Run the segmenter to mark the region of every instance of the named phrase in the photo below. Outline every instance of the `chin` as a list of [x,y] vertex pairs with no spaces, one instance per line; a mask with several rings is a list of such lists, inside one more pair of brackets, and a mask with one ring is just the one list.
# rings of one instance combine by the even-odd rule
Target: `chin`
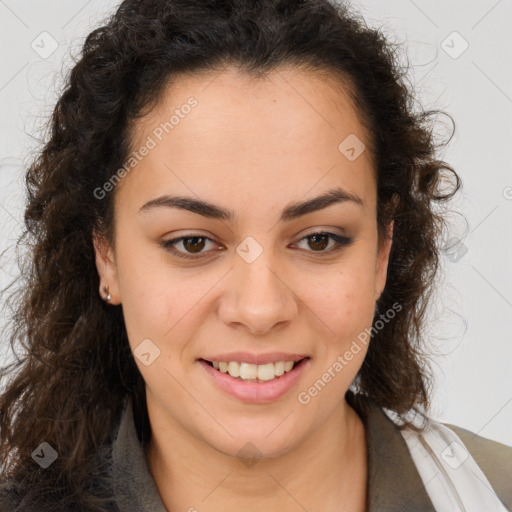
[[297,443],[291,436],[288,431],[284,431],[278,434],[275,428],[280,422],[277,422],[263,434],[259,431],[252,434],[246,429],[238,432],[230,430],[232,438],[227,434],[220,439],[204,439],[204,441],[217,451],[229,457],[238,458],[243,463],[249,466],[250,461],[256,461],[260,459],[271,459],[279,457],[294,449]]

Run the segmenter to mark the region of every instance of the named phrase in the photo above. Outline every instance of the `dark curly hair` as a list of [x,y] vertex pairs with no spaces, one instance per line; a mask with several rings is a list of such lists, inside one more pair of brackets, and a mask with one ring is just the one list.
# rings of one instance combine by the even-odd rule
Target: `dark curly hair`
[[[336,76],[348,90],[368,131],[378,190],[377,207],[380,242],[387,236],[386,227],[394,219],[394,230],[386,283],[373,321],[398,302],[403,309],[373,335],[366,358],[356,378],[358,392],[398,414],[428,410],[433,379],[423,333],[424,317],[439,264],[441,233],[446,223],[442,208],[460,187],[460,179],[451,166],[436,157],[437,147],[433,134],[435,111],[416,110],[412,89],[406,78],[409,67],[398,64],[398,44],[389,42],[379,30],[368,28],[360,15],[347,5],[321,0],[124,0],[104,25],[88,34],[80,56],[70,73],[48,125],[47,141],[26,172],[27,204],[24,219],[26,228],[17,244],[30,247],[27,260],[19,261],[23,285],[5,301],[14,309],[9,337],[12,351],[19,341],[25,352],[0,371],[1,378],[17,370],[0,395],[1,475],[21,483],[41,510],[69,510],[105,511],[111,497],[97,464],[127,395],[132,398],[138,428],[144,440],[150,437],[144,382],[130,350],[121,307],[107,306],[98,294],[99,280],[91,234],[98,231],[112,241],[114,192],[99,200],[93,192],[121,169],[132,149],[132,124],[157,105],[166,85],[181,74],[220,70],[234,65],[248,76],[261,77],[285,64]],[[31,458],[32,451],[44,440],[60,454],[49,468],[42,470]],[[441,193],[440,186],[445,174],[455,178],[452,191]]]

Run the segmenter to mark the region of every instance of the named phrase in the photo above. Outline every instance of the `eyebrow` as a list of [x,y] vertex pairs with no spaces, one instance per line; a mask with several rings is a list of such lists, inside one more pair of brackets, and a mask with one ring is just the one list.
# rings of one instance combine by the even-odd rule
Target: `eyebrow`
[[[208,218],[234,222],[237,218],[236,213],[232,210],[218,206],[206,201],[184,196],[177,196],[163,195],[147,202],[139,208],[139,212],[145,212],[160,207],[176,208],[192,212]],[[314,198],[308,200],[296,202],[288,205],[284,208],[281,214],[280,221],[290,221],[316,211],[324,209],[331,205],[349,202],[364,206],[363,200],[357,195],[347,191],[342,188],[328,190],[328,191]]]

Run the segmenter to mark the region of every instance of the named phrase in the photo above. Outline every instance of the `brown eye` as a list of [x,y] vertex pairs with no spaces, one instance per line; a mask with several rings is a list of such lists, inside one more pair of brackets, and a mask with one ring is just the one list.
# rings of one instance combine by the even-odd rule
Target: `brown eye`
[[325,234],[321,233],[323,234],[314,234],[307,237],[312,243],[310,241],[309,246],[310,247],[316,251],[317,250],[323,250],[328,246],[329,240],[329,236]]
[[184,238],[183,241],[183,247],[188,251],[193,253],[200,252],[204,247],[205,243],[205,238],[203,237],[190,237],[188,238]]
[[[193,258],[197,258],[209,251],[203,251],[207,242],[211,242],[212,245],[215,245],[214,241],[208,237],[197,235],[199,236],[185,236],[166,241],[161,242],[163,247],[170,252],[179,257],[192,259]],[[176,248],[181,245],[181,248]]]
[[[302,238],[297,244],[300,244],[307,240],[305,252],[318,252],[320,256],[327,255],[353,243],[353,239],[330,232],[315,232],[317,233],[312,233]],[[328,248],[330,240],[333,241],[332,246]]]

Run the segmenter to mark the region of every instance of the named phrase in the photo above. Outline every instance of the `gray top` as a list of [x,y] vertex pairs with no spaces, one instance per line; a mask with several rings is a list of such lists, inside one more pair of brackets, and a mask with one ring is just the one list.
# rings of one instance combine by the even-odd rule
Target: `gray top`
[[[408,448],[397,426],[382,410],[363,397],[355,399],[350,391],[346,398],[358,413],[365,424],[368,450],[368,481],[367,494],[368,512],[436,512],[412,459]],[[120,423],[118,435],[113,446],[114,472],[120,483],[115,489],[120,512],[167,512],[162,502],[148,466],[144,451],[137,437],[131,403],[128,401]],[[445,424],[460,437],[506,507],[512,511],[512,447],[484,438],[464,429],[449,424]]]
[[[355,396],[350,390],[346,398],[364,422],[368,452],[367,512],[436,512],[410,454],[409,450],[396,424],[377,406],[362,395]],[[137,434],[131,399],[127,398],[121,416],[112,431],[112,445],[105,444],[105,454],[101,459],[106,462],[108,487],[113,494],[119,512],[167,512],[160,497],[148,465],[144,449]],[[445,424],[460,437],[506,507],[512,512],[512,447],[482,437],[456,426]],[[25,494],[11,481],[0,481],[0,512],[41,512],[41,497],[35,496],[35,501],[23,500]],[[56,505],[44,510],[64,510]]]
[[120,512],[168,512],[163,504],[148,465],[145,452],[137,437],[133,415],[132,403],[129,399],[122,415],[117,436],[113,444],[112,454],[113,464],[114,491]]

